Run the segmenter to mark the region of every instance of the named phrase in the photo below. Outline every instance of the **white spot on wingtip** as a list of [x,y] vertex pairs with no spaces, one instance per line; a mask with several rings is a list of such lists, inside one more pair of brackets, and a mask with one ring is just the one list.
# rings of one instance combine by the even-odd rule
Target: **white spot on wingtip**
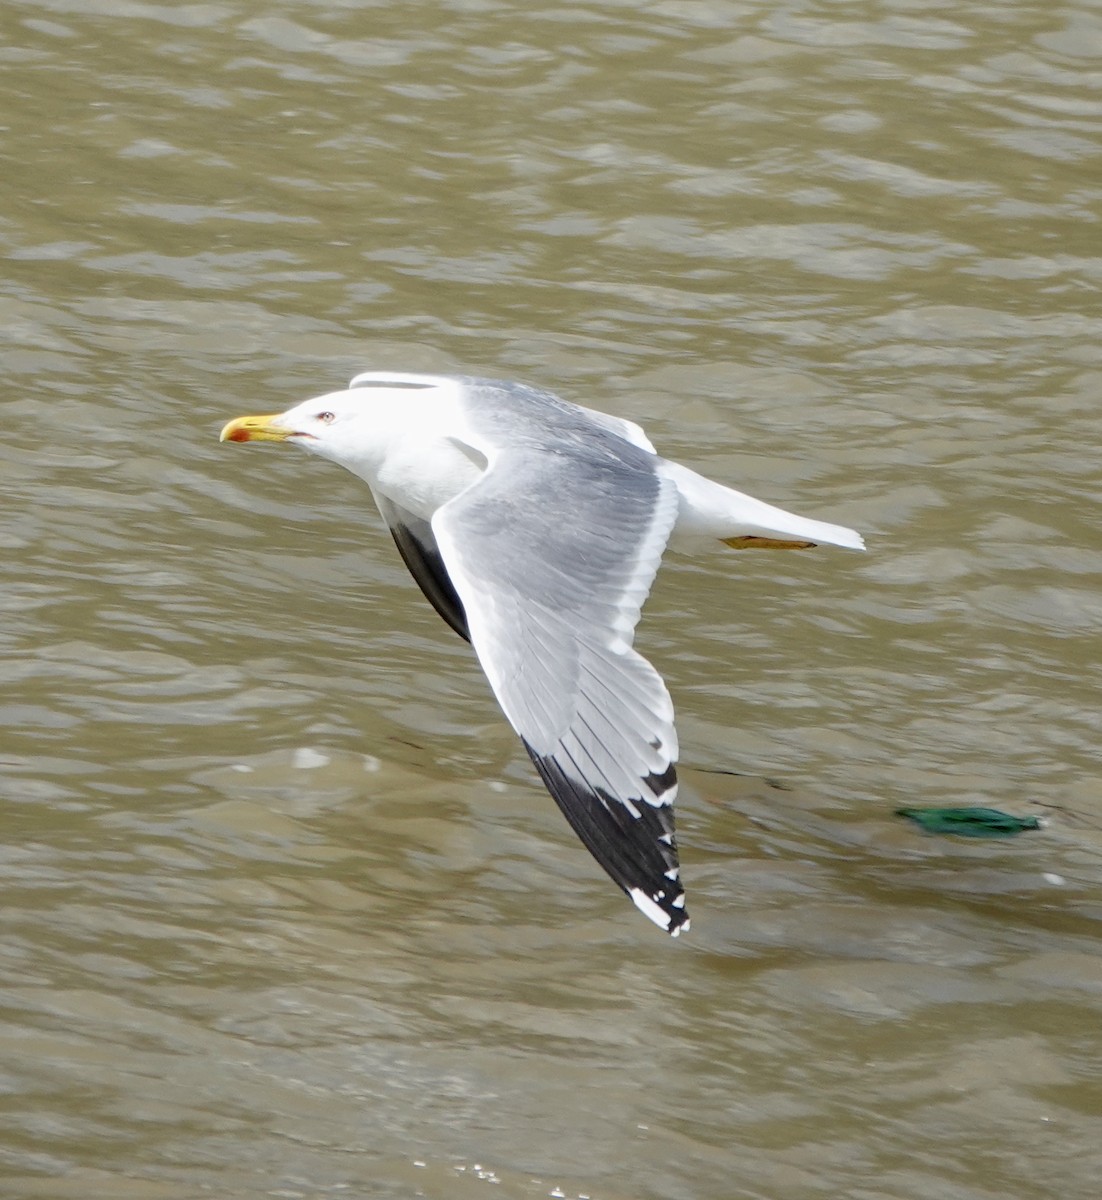
[[1045,872],[1041,875],[1046,882],[1054,886],[1062,886],[1066,885],[1066,878],[1056,873],[1049,872]]
[[[634,888],[629,890],[629,895],[633,902],[640,911],[651,920],[674,937],[678,936],[683,932],[688,931],[690,923],[688,919],[671,928],[674,919],[671,914],[664,911],[656,902],[639,888]],[[671,902],[673,907],[683,909],[685,904],[684,892]]]
[[639,888],[631,888],[629,894],[630,898],[639,910],[651,920],[665,930],[669,929],[671,918],[666,912]]

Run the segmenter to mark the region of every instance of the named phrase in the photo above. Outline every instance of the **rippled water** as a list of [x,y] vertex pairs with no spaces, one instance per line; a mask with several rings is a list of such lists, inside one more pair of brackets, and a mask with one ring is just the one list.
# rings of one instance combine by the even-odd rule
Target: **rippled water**
[[[0,440],[0,796],[4,809],[0,1191],[26,1197],[588,1196],[598,1200],[1094,1198],[1099,1176],[1102,788],[1098,778],[1100,599],[1102,21],[1096,4],[777,3],[696,0],[547,7],[501,2],[17,0],[0,9],[3,436]],[[357,480],[300,456],[217,446],[219,424],[240,412],[278,409],[375,368],[456,369],[523,379],[643,422],[663,452],[771,501],[866,531],[871,552],[669,559],[638,637],[668,679],[678,709],[686,778],[679,824],[694,932],[675,944],[645,924],[592,864],[539,786],[467,651],[417,596]],[[1046,831],[1003,844],[924,838],[891,816],[898,804],[981,803],[1050,817]]]

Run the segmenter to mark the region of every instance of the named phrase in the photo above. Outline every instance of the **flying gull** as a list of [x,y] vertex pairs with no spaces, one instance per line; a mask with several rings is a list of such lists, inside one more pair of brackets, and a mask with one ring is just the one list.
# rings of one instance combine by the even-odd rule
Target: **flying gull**
[[735,548],[801,548],[823,543],[863,550],[861,536],[847,528],[797,516],[718,484],[658,455],[639,425],[568,402],[549,392],[511,381],[371,371],[354,377],[347,389],[310,399],[281,414],[239,417],[223,427],[221,441],[290,441],[341,465],[366,482],[412,576],[443,619],[473,646],[502,710],[521,739],[544,784],[590,853],[646,916],[674,937],[689,927],[674,831],[677,743],[671,698],[657,670],[632,648],[634,630],[666,546],[706,549],[720,542]]

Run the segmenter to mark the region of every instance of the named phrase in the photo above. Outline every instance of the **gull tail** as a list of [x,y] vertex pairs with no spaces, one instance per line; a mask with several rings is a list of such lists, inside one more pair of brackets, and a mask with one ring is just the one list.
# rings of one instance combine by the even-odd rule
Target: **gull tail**
[[736,549],[792,549],[827,544],[858,550],[866,549],[861,534],[849,528],[796,515],[714,482],[678,464],[663,460],[659,470],[677,484],[680,500],[679,512],[671,541],[675,548],[681,542],[717,539]]

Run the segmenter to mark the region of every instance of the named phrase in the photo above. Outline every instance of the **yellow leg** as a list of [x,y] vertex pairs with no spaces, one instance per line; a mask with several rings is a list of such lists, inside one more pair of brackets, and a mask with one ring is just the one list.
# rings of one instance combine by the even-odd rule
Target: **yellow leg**
[[811,541],[801,540],[791,540],[749,535],[720,540],[726,545],[734,549],[802,549],[814,547],[816,543]]

